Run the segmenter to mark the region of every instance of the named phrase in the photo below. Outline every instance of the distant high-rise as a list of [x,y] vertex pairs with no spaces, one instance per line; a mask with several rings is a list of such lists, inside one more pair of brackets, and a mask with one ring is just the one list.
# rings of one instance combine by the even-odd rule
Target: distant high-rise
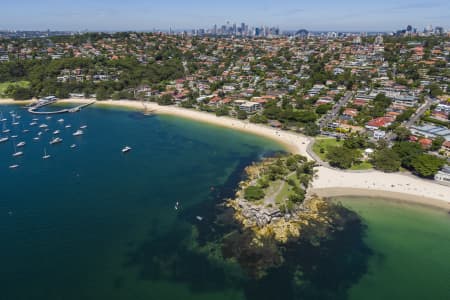
[[407,32],[412,32],[412,26],[410,25],[408,25],[406,29]]

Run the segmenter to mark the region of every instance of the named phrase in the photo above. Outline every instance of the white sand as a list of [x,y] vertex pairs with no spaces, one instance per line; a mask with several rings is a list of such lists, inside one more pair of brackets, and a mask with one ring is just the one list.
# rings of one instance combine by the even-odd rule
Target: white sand
[[[438,184],[431,181],[399,173],[389,174],[377,171],[351,172],[332,169],[322,166],[318,170],[317,179],[314,180],[311,191],[321,196],[363,196],[390,197],[420,204],[450,208],[450,187]],[[213,114],[172,106],[160,106],[155,103],[146,103],[147,109],[159,114],[169,114],[239,130],[266,137],[285,145],[289,151],[304,155],[311,159],[306,150],[311,139],[296,133],[278,130],[267,126],[255,124],[227,117],[217,117]],[[140,101],[119,100],[100,101],[98,105],[121,106],[142,110],[144,106]],[[61,102],[85,103],[92,100],[80,99],[68,99]]]

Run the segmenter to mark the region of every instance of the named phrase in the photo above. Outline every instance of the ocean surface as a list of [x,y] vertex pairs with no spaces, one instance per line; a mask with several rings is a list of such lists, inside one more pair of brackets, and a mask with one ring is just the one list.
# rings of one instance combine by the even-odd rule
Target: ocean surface
[[[362,218],[361,226],[345,232],[340,238],[324,246],[325,251],[289,252],[288,259],[314,270],[306,288],[298,289],[299,280],[285,276],[282,268],[260,281],[249,280],[234,261],[224,262],[217,258],[221,247],[207,240],[214,228],[216,206],[226,197],[230,197],[242,177],[243,169],[254,161],[283,150],[279,145],[264,139],[243,133],[169,116],[147,116],[128,110],[88,108],[79,113],[54,116],[48,120],[40,116],[37,124],[47,124],[50,130],[42,134],[39,141],[33,140],[40,128],[28,125],[33,117],[19,107],[0,106],[12,135],[19,136],[0,145],[0,300],[157,299],[366,299],[450,299],[450,215],[443,212],[381,201],[341,199],[345,206],[357,212]],[[23,157],[13,158],[14,145],[21,141],[26,141]],[[64,142],[56,145],[48,145],[56,129]],[[14,109],[20,116],[19,125],[11,126],[10,113]],[[76,137],[71,134],[82,125],[87,125],[82,136]],[[120,150],[127,145],[134,149],[124,155]],[[44,148],[51,157],[44,161]],[[333,279],[326,278],[321,274],[333,274]],[[344,252],[349,253],[353,253],[343,261]],[[15,169],[8,169],[13,164],[20,165]]]

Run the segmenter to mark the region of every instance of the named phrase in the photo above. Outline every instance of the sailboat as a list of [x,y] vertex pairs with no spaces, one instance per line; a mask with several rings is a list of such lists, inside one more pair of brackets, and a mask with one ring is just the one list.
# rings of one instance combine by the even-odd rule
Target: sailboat
[[44,150],[44,155],[42,157],[43,159],[47,159],[51,157],[49,154],[48,155],[45,147]]
[[74,132],[73,135],[74,136],[78,136],[83,135],[83,131],[82,130],[78,130]]
[[11,116],[13,117],[12,125],[19,125],[19,123],[20,122],[16,121],[16,115],[15,114]]
[[1,111],[0,113],[0,121],[3,122],[7,121],[7,119],[3,117],[3,113]]
[[13,142],[14,149],[14,153],[11,155],[14,157],[22,156],[23,154],[23,152],[21,151],[17,151],[16,146]]
[[10,130],[6,128],[6,124],[4,123],[3,122],[3,127],[2,132],[5,133],[9,133],[10,131]]
[[23,141],[19,142],[16,146],[18,147],[22,147],[26,145],[26,142]]
[[7,137],[1,137],[0,139],[0,143],[2,143],[7,141],[10,139]]
[[128,146],[126,146],[122,149],[122,153],[126,153],[130,151],[131,149],[132,151],[132,148]]

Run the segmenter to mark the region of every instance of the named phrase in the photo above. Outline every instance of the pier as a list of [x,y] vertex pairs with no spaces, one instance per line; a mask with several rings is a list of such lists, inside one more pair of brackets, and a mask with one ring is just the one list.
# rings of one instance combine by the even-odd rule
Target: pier
[[93,100],[93,101],[87,103],[81,104],[73,108],[67,109],[63,109],[55,111],[37,111],[37,109],[53,104],[57,102],[57,100],[53,100],[51,101],[39,102],[34,105],[33,105],[28,108],[28,112],[33,114],[44,115],[62,114],[65,113],[74,113],[79,111],[84,108],[93,104],[97,101]]

